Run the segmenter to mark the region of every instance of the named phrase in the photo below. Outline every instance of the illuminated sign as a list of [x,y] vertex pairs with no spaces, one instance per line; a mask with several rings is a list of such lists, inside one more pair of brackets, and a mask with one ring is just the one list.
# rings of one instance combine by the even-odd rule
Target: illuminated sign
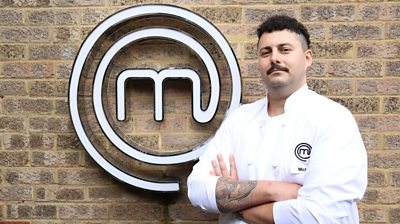
[[[210,54],[206,47],[193,36],[174,27],[163,26],[158,27],[150,26],[131,31],[115,41],[99,60],[92,82],[92,102],[95,120],[110,143],[119,150],[129,157],[148,164],[165,165],[180,164],[197,159],[206,149],[208,141],[198,147],[185,151],[187,152],[171,155],[159,155],[144,152],[120,137],[111,123],[105,111],[110,105],[104,105],[104,99],[105,83],[106,75],[114,57],[126,47],[143,40],[152,40],[156,38],[176,42],[189,49],[199,58],[204,65],[209,78],[210,91],[207,108],[203,110],[201,106],[202,96],[201,92],[202,86],[201,78],[197,71],[190,68],[164,68],[158,71],[150,68],[126,68],[115,77],[116,115],[116,120],[123,122],[126,118],[126,84],[129,79],[150,79],[154,84],[154,119],[158,122],[163,122],[164,116],[164,81],[170,79],[188,79],[192,85],[192,111],[193,119],[201,125],[210,122],[215,116],[219,102],[221,89],[220,74],[217,68],[217,64]],[[88,36],[82,45],[74,63],[70,80],[69,93],[69,102],[71,118],[77,134],[88,154],[106,171],[118,179],[133,186],[155,191],[170,192],[179,190],[179,183],[175,181],[163,182],[139,178],[120,169],[101,154],[91,139],[94,134],[88,134],[85,129],[78,99],[80,92],[81,80],[84,76],[88,76],[84,70],[85,65],[97,42],[112,29],[123,23],[144,17],[171,18],[177,19],[204,32],[221,51],[226,62],[231,81],[231,93],[229,105],[227,111],[237,108],[240,104],[241,88],[239,69],[234,53],[224,37],[212,24],[202,17],[188,10],[174,6],[166,5],[142,5],[123,10],[109,17],[99,24]]]

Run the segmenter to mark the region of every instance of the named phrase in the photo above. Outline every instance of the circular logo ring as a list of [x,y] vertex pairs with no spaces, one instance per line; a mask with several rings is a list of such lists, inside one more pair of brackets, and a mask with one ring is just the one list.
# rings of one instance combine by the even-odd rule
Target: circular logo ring
[[[105,159],[96,149],[89,139],[83,127],[81,118],[78,108],[78,95],[79,81],[81,76],[81,72],[87,60],[92,49],[96,43],[105,32],[111,28],[125,21],[143,16],[163,15],[178,18],[200,28],[210,36],[218,45],[226,59],[230,71],[232,84],[231,99],[228,111],[238,107],[240,105],[241,91],[241,86],[239,68],[233,52],[228,43],[221,33],[217,30],[215,26],[210,23],[202,17],[194,13],[179,7],[166,5],[142,5],[122,10],[109,17],[102,22],[91,32],[83,43],[74,62],[69,85],[69,103],[71,119],[76,132],[83,146],[93,159],[104,169],[118,179],[132,185],[143,188],[158,191],[179,191],[179,183],[163,183],[151,182],[135,177],[124,172]],[[188,152],[186,157],[181,162],[195,159],[204,152],[206,146],[204,146]],[[166,164],[168,160],[170,163],[172,159],[167,156],[163,156],[161,160],[155,163]],[[154,159],[149,157],[148,161]]]
[[310,158],[310,156],[312,148],[308,143],[301,143],[296,146],[294,151],[295,155],[300,161],[305,162]]

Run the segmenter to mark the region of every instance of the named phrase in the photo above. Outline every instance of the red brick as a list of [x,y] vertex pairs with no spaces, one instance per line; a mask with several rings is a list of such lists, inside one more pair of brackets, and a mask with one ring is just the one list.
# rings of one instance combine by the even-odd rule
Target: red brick
[[396,131],[400,130],[400,115],[369,115],[367,116],[356,116],[356,119],[358,123],[359,127],[359,128],[362,132],[373,131]]
[[400,171],[394,171],[391,173],[391,177],[392,185],[395,186],[400,187]]
[[400,135],[389,135],[389,134],[384,136],[384,149],[393,150],[400,150]]
[[359,12],[358,12],[361,19],[362,20],[378,21],[381,20],[400,20],[399,9],[400,11],[400,5],[395,3],[391,3],[383,4],[376,3],[374,4],[361,4],[359,7]]
[[387,184],[385,178],[385,173],[381,171],[377,170],[369,170],[368,173],[368,182],[369,186],[386,186]]
[[256,96],[265,95],[266,91],[266,87],[265,86],[260,79],[252,80],[248,79],[250,80],[244,80],[242,84],[244,86],[242,92],[243,90],[243,94],[247,96]]
[[73,131],[72,124],[72,123],[69,117],[52,117],[48,118],[42,117],[32,117],[29,120],[30,131],[41,132],[69,132]]
[[163,115],[165,116],[163,122],[159,122],[155,121],[153,116],[149,117],[148,116],[144,117],[143,116],[139,117],[139,116],[134,118],[134,127],[136,127],[136,132],[141,133],[145,133],[162,131],[169,132],[173,131],[174,132],[179,132],[183,131],[188,128],[187,127],[186,121],[186,117],[171,116],[167,116]]
[[55,64],[55,74],[56,78],[61,79],[69,79],[71,74],[72,68],[72,64],[70,63],[59,63]]
[[386,65],[386,73],[384,73],[388,76],[396,77],[400,77],[400,61],[388,61]]
[[0,221],[0,224],[30,224],[30,222],[28,221]]
[[14,117],[9,116],[7,117],[0,117],[0,131],[23,131],[25,128],[25,120],[21,117]]
[[355,7],[352,5],[342,5],[338,4],[338,5],[316,6],[305,6],[301,8],[301,19],[305,21],[353,21],[354,19],[354,15]]
[[84,149],[79,139],[76,135],[65,134],[58,134],[57,137],[56,142],[57,140],[57,148],[62,150],[63,149],[84,150],[82,149]]
[[63,185],[90,185],[99,184],[103,185],[110,184],[112,180],[110,175],[104,171],[97,167],[97,169],[68,169],[60,170],[58,171],[58,175],[59,183]]
[[35,168],[31,168],[28,170],[16,169],[8,170],[4,171],[5,179],[8,183],[13,184],[51,184],[55,183],[55,176],[52,171],[41,169]]
[[389,215],[391,223],[400,223],[400,208],[391,208],[389,211]]
[[4,9],[0,10],[0,25],[4,26],[5,25],[12,25],[14,26],[23,24],[23,10],[21,9]]
[[27,93],[24,81],[0,81],[0,95],[3,96],[23,96],[27,95]]
[[51,135],[35,134],[30,134],[29,139],[29,144],[30,148],[35,149],[53,149],[55,145],[55,137]]
[[238,7],[220,7],[222,6],[214,8],[215,7],[194,7],[192,10],[197,13],[203,16],[213,23],[228,23],[232,24],[233,23],[237,23],[241,22],[242,13],[242,9]]
[[383,58],[388,59],[397,58],[400,53],[400,42],[396,41],[384,41],[378,40],[380,41],[365,43],[361,43],[357,45],[357,57],[362,58]]
[[388,79],[377,79],[357,80],[356,83],[356,94],[359,95],[399,95],[400,93],[400,79],[390,78],[386,78]]
[[7,217],[15,219],[55,219],[57,214],[57,209],[55,205],[39,204],[12,204],[7,206]]
[[16,44],[0,44],[0,60],[9,61],[17,61],[25,59],[27,56],[25,52],[25,47],[24,45]]
[[353,61],[348,61],[350,60],[343,61],[335,60],[330,63],[330,67],[328,72],[330,76],[341,77],[381,77],[382,75],[383,67],[383,63],[380,61],[369,60]]
[[134,204],[114,204],[110,206],[110,216],[112,219],[121,220],[136,220],[157,221],[161,221],[163,217],[164,210],[162,206],[158,204],[138,203]]
[[72,167],[79,166],[80,164],[80,153],[78,152],[63,152],[45,151],[41,151],[39,152],[32,152],[31,161],[32,159],[32,166],[56,167]]
[[391,187],[374,188],[370,187],[372,188],[367,188],[367,190],[362,201],[369,204],[396,204],[400,202],[400,189]]
[[0,201],[29,201],[33,199],[32,193],[33,193],[32,187],[12,186],[2,186],[0,189]]
[[28,165],[29,160],[29,156],[28,152],[20,151],[13,151],[7,152],[9,151],[3,152],[4,151],[0,152],[0,166],[15,167],[20,167]]
[[50,0],[31,0],[29,1],[2,1],[0,4],[1,6],[18,7],[42,7],[49,6],[50,4]]
[[3,107],[5,111],[6,112],[10,114],[25,114],[29,113],[40,114],[49,114],[52,112],[53,108],[53,102],[49,100],[45,99],[7,99],[3,101]]
[[111,9],[92,8],[88,8],[82,11],[82,24],[86,25],[91,24],[97,24],[102,21],[108,16],[112,13]]
[[36,197],[38,201],[80,201],[84,200],[84,189],[76,188],[59,187],[45,186],[47,187],[42,187],[36,188],[35,193]]
[[373,222],[386,223],[387,221],[387,209],[385,208],[373,207],[369,206],[367,207],[360,207],[359,210],[360,218],[360,222]]
[[355,47],[353,43],[344,41],[343,42],[335,41],[323,42],[317,41],[319,42],[313,42],[311,47],[313,51],[314,55],[314,57],[319,59],[324,58],[336,58],[341,59],[346,58],[350,58]]
[[352,82],[351,80],[343,79],[344,80],[338,79],[311,79],[311,77],[308,81],[309,88],[320,94],[326,96],[345,96],[352,95],[353,90],[352,86]]
[[101,6],[105,4],[105,0],[93,0],[79,1],[61,0],[54,0],[54,4],[58,6]]
[[386,32],[387,38],[394,39],[398,39],[400,36],[400,24],[396,23],[392,23],[394,24],[388,24],[387,27]]
[[329,27],[329,35],[330,39],[341,40],[353,40],[368,39],[366,40],[375,39],[381,39],[383,35],[383,31],[382,25],[364,24],[359,23],[361,24],[345,24],[333,25]]
[[60,43],[77,42],[81,42],[82,38],[81,35],[81,31],[79,28],[75,27],[58,27],[55,29],[54,40],[55,42]]
[[314,60],[312,66],[307,69],[307,76],[310,77],[323,77],[327,75],[328,69],[325,61],[320,61]]
[[37,9],[35,10],[29,10],[27,13],[27,19],[29,24],[36,25],[73,25],[78,24],[79,16],[79,10],[71,9]]
[[296,13],[297,8],[287,6],[285,7],[277,7],[275,6],[271,7],[271,6],[267,7],[262,7],[250,8],[245,8],[244,13],[244,19],[246,23],[254,23],[258,24],[262,22],[269,17],[276,15],[286,15],[294,17]]
[[71,44],[70,45],[66,44],[56,45],[32,45],[29,49],[29,58],[33,60],[73,60],[75,57],[78,51],[78,47],[79,46]]
[[161,149],[166,151],[169,152],[182,152],[187,150],[192,149],[202,143],[209,138],[209,135],[199,134],[193,135],[195,134],[164,134],[166,135],[162,135],[162,142]]
[[380,152],[375,151],[373,152],[369,152],[368,155],[368,164],[369,168],[380,168],[385,169],[396,168],[400,166],[400,152],[392,151],[384,152],[386,153]]
[[177,220],[176,221],[180,220],[201,221],[206,222],[213,221],[217,221],[218,219],[218,214],[215,214],[207,213],[198,208],[193,207],[191,204],[185,204],[179,203],[181,204],[175,204],[169,205],[168,209],[169,213],[169,217],[173,220]]
[[379,134],[373,133],[362,133],[362,136],[364,144],[367,150],[370,151],[379,150],[380,138]]
[[17,134],[4,134],[3,138],[4,140],[4,148],[7,149],[24,149],[28,148],[29,144],[29,139],[27,135]]
[[3,72],[5,77],[12,78],[48,78],[53,76],[52,62],[11,62],[9,63],[5,63],[3,66]]
[[400,97],[385,97],[384,100],[384,112],[387,113],[391,113],[396,114],[400,113]]
[[14,27],[10,28],[3,28],[0,32],[0,42],[11,42],[22,43],[41,42],[49,42],[50,40],[50,32],[49,28],[29,27]]
[[372,114],[379,113],[380,98],[376,97],[353,97],[349,98],[347,97],[345,98],[330,98],[333,100],[339,103],[347,108],[354,114]]
[[65,81],[32,81],[30,85],[29,92],[31,96],[40,96],[59,97],[64,97],[68,95],[68,83]]

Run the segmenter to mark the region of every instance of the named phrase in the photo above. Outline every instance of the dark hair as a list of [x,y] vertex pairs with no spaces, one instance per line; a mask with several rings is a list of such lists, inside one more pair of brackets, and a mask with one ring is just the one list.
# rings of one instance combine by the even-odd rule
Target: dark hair
[[307,45],[307,49],[309,49],[311,43],[310,39],[310,35],[307,30],[306,27],[295,19],[288,16],[282,15],[276,15],[278,16],[273,16],[269,18],[258,27],[257,31],[257,35],[259,40],[263,33],[270,33],[274,31],[278,31],[287,29],[300,35],[304,37],[305,40]]

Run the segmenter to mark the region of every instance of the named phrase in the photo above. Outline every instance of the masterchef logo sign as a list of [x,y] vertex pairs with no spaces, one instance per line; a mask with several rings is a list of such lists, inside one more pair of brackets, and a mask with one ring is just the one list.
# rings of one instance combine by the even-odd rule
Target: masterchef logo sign
[[[220,110],[224,110],[222,115],[240,105],[241,87],[239,69],[235,56],[229,44],[216,27],[202,17],[186,9],[168,5],[141,5],[120,11],[107,18],[92,30],[82,45],[75,60],[70,80],[69,93],[69,104],[71,117],[78,137],[91,158],[110,174],[121,181],[140,188],[156,191],[168,192],[179,191],[179,182],[170,178],[164,180],[140,174],[145,166],[167,166],[180,164],[195,160],[203,153],[212,134],[192,146],[182,150],[163,153],[163,145],[156,138],[162,134],[155,134],[155,144],[161,152],[146,149],[140,141],[144,138],[149,138],[149,135],[139,136],[131,126],[144,127],[150,123],[131,122],[142,109],[148,114],[144,105],[150,104],[153,122],[160,126],[168,117],[166,110],[172,107],[168,102],[168,88],[174,90],[174,86],[167,87],[167,82],[182,81],[189,83],[190,89],[174,95],[187,94],[191,104],[189,116],[196,128],[208,125],[217,117]],[[143,92],[151,92],[152,97],[147,104]],[[166,46],[174,46],[166,51],[173,53],[158,52]],[[225,86],[229,86],[228,97],[222,93]],[[174,55],[178,51],[178,61]],[[221,99],[226,103],[221,107]],[[152,57],[146,57],[150,51]],[[140,164],[135,167],[129,164]]]

